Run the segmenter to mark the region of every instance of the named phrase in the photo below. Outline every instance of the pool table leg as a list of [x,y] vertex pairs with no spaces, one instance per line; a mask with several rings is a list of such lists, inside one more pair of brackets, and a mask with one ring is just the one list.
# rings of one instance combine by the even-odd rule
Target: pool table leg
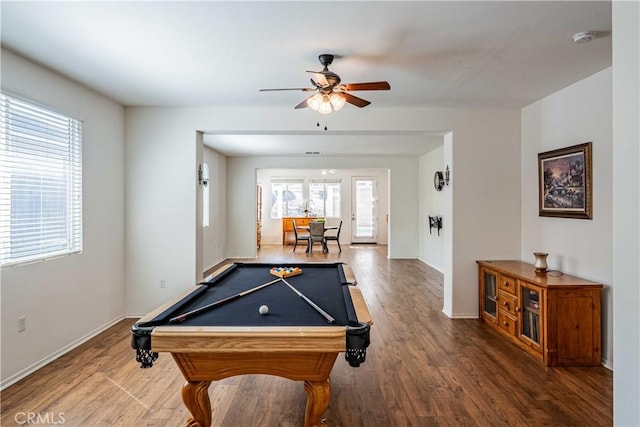
[[323,422],[321,417],[327,408],[331,397],[331,386],[330,379],[328,378],[323,381],[304,381],[304,389],[307,395],[307,400],[305,416],[305,427],[316,427],[326,425]]
[[212,411],[208,391],[211,381],[187,381],[182,388],[182,395],[183,401],[193,417],[188,420],[186,426],[189,427],[210,427],[212,418]]

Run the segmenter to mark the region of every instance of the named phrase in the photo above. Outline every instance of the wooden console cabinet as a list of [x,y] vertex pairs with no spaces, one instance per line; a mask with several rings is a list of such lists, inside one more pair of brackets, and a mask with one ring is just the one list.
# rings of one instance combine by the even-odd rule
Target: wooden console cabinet
[[601,295],[602,285],[573,276],[553,271],[545,274],[536,274],[533,265],[517,261],[477,261],[479,269],[479,287],[480,319],[498,331],[524,350],[541,360],[548,366],[599,366],[601,362]]

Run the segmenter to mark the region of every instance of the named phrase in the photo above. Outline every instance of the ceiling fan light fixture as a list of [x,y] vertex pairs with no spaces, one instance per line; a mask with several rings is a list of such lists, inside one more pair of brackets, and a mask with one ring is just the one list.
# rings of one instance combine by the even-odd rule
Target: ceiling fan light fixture
[[323,96],[319,93],[314,95],[307,100],[307,105],[312,109],[318,112],[320,107],[323,102]]
[[312,95],[301,101],[294,109],[301,109],[308,107],[323,114],[328,114],[334,111],[338,111],[344,107],[345,103],[349,103],[357,107],[362,108],[368,106],[371,102],[355,96],[347,92],[357,91],[390,90],[390,84],[386,81],[341,84],[341,79],[336,73],[329,71],[328,67],[334,59],[334,55],[328,54],[321,54],[318,59],[323,67],[323,71],[306,71],[315,75],[310,80],[314,87],[258,89],[261,91],[286,91],[290,90],[308,92],[319,91],[314,95]]
[[335,111],[338,111],[343,108],[346,102],[346,98],[341,95],[337,93],[332,93],[330,96],[330,102],[332,106]]
[[332,112],[333,110],[331,103],[328,96],[324,95],[323,97],[323,101],[320,105],[318,111],[322,114],[328,114]]

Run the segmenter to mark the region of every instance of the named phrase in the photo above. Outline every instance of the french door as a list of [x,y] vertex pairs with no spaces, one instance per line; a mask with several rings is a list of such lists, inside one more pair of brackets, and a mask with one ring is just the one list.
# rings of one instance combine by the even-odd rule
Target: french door
[[378,221],[378,189],[376,177],[352,177],[352,214],[351,239],[352,243],[377,243]]

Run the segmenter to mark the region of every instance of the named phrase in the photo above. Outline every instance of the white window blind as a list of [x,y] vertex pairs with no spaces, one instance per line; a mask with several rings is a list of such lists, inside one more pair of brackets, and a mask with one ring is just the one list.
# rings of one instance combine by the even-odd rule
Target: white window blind
[[82,122],[25,100],[2,93],[0,97],[0,265],[17,264],[82,251]]

